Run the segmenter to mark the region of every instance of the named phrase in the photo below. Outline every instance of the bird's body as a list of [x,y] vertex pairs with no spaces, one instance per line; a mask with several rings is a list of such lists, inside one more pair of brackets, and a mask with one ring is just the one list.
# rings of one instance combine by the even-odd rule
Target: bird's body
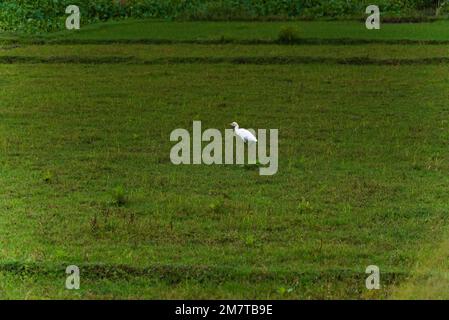
[[239,128],[239,125],[235,122],[234,122],[230,125],[234,127],[234,131],[237,136],[241,138],[244,142],[257,142],[257,138],[248,130],[243,128]]

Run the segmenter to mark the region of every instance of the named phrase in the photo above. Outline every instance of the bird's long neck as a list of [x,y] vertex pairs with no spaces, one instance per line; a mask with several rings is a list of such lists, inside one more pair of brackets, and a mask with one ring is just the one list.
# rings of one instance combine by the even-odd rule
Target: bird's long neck
[[239,128],[239,127],[237,124],[234,128],[235,133]]

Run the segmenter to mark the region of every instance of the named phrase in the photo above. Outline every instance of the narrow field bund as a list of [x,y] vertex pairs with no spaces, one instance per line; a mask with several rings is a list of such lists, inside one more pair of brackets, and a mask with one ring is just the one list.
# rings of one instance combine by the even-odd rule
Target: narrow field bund
[[103,57],[56,56],[45,58],[41,57],[23,56],[0,56],[0,63],[3,64],[123,64],[146,65],[183,64],[232,64],[239,65],[243,64],[254,65],[287,65],[310,64],[325,64],[348,65],[372,65],[387,66],[410,65],[424,65],[449,64],[449,57],[440,57],[411,59],[375,59],[363,57],[343,58],[315,57],[299,57],[295,56],[287,57],[188,57],[181,57],[159,58],[148,60],[131,57],[121,57],[117,56]]
[[28,39],[0,39],[0,45],[90,45],[94,44],[101,45],[134,44],[161,45],[191,44],[194,45],[220,45],[224,44],[245,45],[282,45],[286,46],[303,45],[364,45],[371,44],[394,45],[449,45],[449,40],[425,40],[403,39],[365,39],[343,38],[304,38],[292,40],[287,43],[274,39],[228,39],[224,38],[214,39],[194,39],[190,40],[168,39],[42,39],[38,38],[34,39]]
[[[120,265],[85,263],[77,263],[77,265],[83,272],[83,278],[88,279],[108,279],[112,280],[117,279],[123,280],[135,277],[146,277],[155,279],[164,280],[170,283],[175,283],[186,280],[195,280],[201,282],[210,282],[219,283],[225,280],[232,281],[237,281],[241,280],[250,281],[278,281],[291,282],[298,278],[305,282],[329,281],[338,280],[346,281],[351,279],[356,283],[363,284],[366,277],[366,273],[356,270],[342,269],[336,269],[296,271],[255,269],[236,269],[231,267],[221,266],[181,265],[153,265],[146,267],[135,267],[128,265]],[[65,277],[65,271],[69,263],[62,264],[33,263],[11,262],[4,262],[0,264],[0,272],[11,273],[18,275],[41,275]],[[385,285],[389,286],[402,281],[411,276],[412,273],[396,270],[382,272],[382,277]]]

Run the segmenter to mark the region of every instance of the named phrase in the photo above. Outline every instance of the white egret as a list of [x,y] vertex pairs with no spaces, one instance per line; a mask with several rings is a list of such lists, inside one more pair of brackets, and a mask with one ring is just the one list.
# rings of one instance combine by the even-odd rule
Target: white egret
[[243,128],[239,128],[239,127],[238,123],[234,122],[233,122],[230,124],[233,128],[234,126],[234,131],[237,136],[241,138],[244,142],[257,142],[257,140],[255,136],[249,131],[248,130]]

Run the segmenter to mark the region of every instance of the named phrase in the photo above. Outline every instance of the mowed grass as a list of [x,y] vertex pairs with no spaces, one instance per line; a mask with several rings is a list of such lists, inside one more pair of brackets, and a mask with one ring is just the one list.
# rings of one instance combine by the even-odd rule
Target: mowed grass
[[117,58],[118,63],[122,59],[127,59],[131,62],[135,61],[149,62],[164,59],[197,59],[200,64],[204,59],[217,58],[252,58],[256,61],[265,58],[279,58],[298,57],[316,59],[319,64],[319,58],[335,58],[345,59],[352,58],[375,59],[382,61],[391,59],[404,60],[420,60],[432,58],[449,58],[448,45],[434,45],[430,46],[416,45],[391,45],[371,44],[346,46],[348,45],[307,45],[295,46],[273,45],[259,45],[255,46],[247,45],[222,44],[214,45],[183,44],[161,45],[130,44],[122,45],[84,44],[82,45],[66,44],[64,45],[35,45],[5,46],[0,51],[0,59],[10,57],[23,58],[26,63],[28,57],[46,59],[50,61],[59,59],[80,57],[92,59],[93,64],[97,60]]
[[447,21],[440,21],[429,23],[408,23],[400,24],[382,23],[380,30],[366,30],[365,21],[300,21],[278,22],[174,22],[144,20],[140,21],[128,20],[130,21],[112,22],[84,27],[78,32],[62,32],[49,38],[79,40],[139,40],[143,39],[176,40],[218,40],[222,39],[249,40],[257,39],[262,40],[276,40],[280,29],[284,27],[292,27],[298,30],[300,36],[304,38],[335,39],[343,38],[373,40],[396,40],[400,39],[417,40],[441,40],[445,41],[449,39],[449,30]]
[[367,43],[372,42],[419,41],[437,41],[447,42],[449,38],[449,30],[447,21],[442,20],[426,23],[404,23],[398,24],[381,22],[381,30],[366,30],[365,21],[294,21],[272,22],[240,22],[180,21],[136,20],[131,19],[123,21],[117,21],[91,25],[82,25],[80,31],[63,31],[55,33],[30,36],[25,34],[14,34],[6,32],[0,34],[0,42],[21,42],[38,41],[62,43],[128,42],[162,42],[166,41],[175,42],[233,42],[273,42],[278,40],[279,31],[286,27],[292,28],[297,31],[299,38],[308,41],[314,40],[329,41],[337,43],[341,40],[351,42],[360,40]]
[[[0,64],[0,167],[0,298],[259,298],[372,298],[405,297],[423,277],[415,277],[424,258],[432,267],[433,247],[437,254],[447,238],[448,141],[449,137],[447,96],[449,64],[407,66],[341,65],[326,63],[279,65],[212,63],[111,64],[49,63],[27,64],[25,60],[19,64]],[[238,166],[176,166],[170,163],[170,132],[177,128],[191,129],[193,120],[201,120],[204,128],[225,129],[230,121],[238,121],[243,127],[279,129],[279,172],[271,177],[259,176],[258,171]],[[111,45],[33,46],[0,49],[0,55],[39,57],[64,57],[135,56],[145,59],[180,57],[330,55],[333,46],[242,46],[170,45]],[[365,52],[378,52],[378,58],[430,58],[444,55],[444,46],[425,47],[372,45],[368,46],[335,46],[338,57],[360,57]],[[365,289],[365,267],[374,264],[381,268],[381,290],[372,292]],[[65,290],[65,267],[74,264],[81,268],[81,291]],[[118,206],[117,189],[124,201]],[[178,35],[175,23],[171,35]],[[211,31],[205,22],[203,32]]]

